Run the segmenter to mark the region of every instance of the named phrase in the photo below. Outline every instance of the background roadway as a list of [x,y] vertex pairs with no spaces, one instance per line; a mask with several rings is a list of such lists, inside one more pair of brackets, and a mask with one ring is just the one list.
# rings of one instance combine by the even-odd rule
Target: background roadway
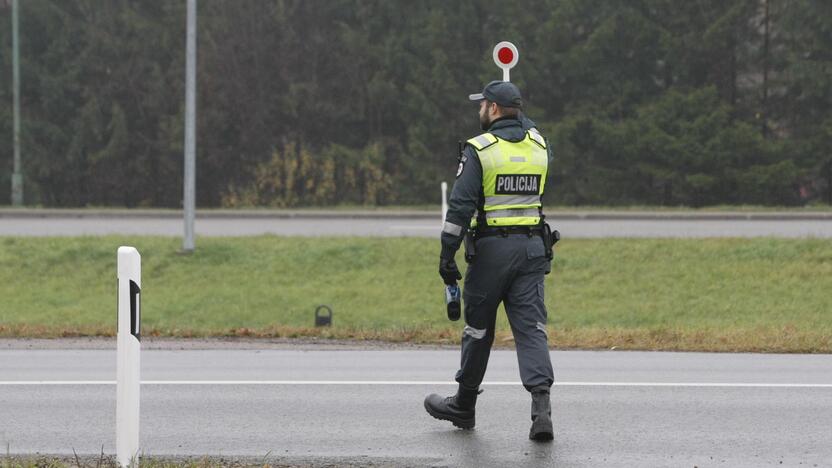
[[[549,214],[550,224],[561,232],[564,238],[636,237],[685,238],[774,236],[779,237],[832,237],[832,212],[745,213],[659,212],[565,212]],[[197,236],[248,236],[268,234],[291,236],[433,237],[438,237],[442,223],[438,212],[384,212],[376,211],[354,212],[330,211],[207,211],[199,214],[194,226]],[[0,209],[0,236],[158,235],[163,236],[182,236],[184,225],[180,213],[169,210],[27,210]]]

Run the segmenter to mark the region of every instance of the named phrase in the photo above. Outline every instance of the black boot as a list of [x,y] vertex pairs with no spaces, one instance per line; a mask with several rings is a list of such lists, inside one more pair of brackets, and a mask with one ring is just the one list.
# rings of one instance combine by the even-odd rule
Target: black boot
[[551,418],[550,393],[550,388],[547,386],[539,386],[531,389],[532,402],[531,413],[532,424],[529,435],[529,439],[541,441],[549,441],[553,439],[553,426]]
[[464,388],[460,385],[456,395],[448,397],[443,397],[437,394],[432,394],[427,396],[424,401],[425,408],[430,415],[437,419],[450,421],[455,426],[464,429],[472,429],[475,424],[475,407],[478,391]]

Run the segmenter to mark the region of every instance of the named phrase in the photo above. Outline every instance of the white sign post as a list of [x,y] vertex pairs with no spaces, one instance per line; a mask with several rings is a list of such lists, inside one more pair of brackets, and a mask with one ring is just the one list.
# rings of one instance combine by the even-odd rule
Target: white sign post
[[447,198],[447,190],[448,186],[447,182],[441,182],[442,206],[442,215],[441,226],[445,227],[444,224],[448,209]]
[[493,59],[496,65],[503,70],[503,82],[510,82],[510,69],[516,65],[519,59],[519,53],[517,47],[509,41],[502,41],[496,45],[493,51]]
[[123,467],[138,466],[139,440],[140,365],[140,328],[141,312],[140,308],[141,274],[141,258],[139,252],[133,247],[121,246],[118,250],[117,258],[118,282],[118,321],[117,344],[117,381],[116,442],[118,463]]

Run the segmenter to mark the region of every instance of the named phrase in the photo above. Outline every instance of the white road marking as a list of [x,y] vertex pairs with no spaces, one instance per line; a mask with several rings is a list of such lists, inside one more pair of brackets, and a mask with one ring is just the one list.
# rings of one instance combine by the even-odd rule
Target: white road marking
[[[142,385],[330,385],[378,385],[401,386],[430,385],[457,385],[457,382],[441,381],[356,381],[270,380],[242,380],[238,381],[218,380],[143,380]],[[832,383],[803,384],[799,383],[744,383],[682,382],[556,382],[553,386],[560,387],[682,387],[705,388],[832,388]],[[115,385],[116,381],[105,380],[95,381],[45,381],[0,381],[0,386],[75,385]],[[482,386],[522,386],[521,382],[482,382]]]
[[441,226],[414,225],[394,225],[392,226],[388,226],[389,230],[399,231],[404,230],[432,230],[438,232],[436,233],[441,233]]

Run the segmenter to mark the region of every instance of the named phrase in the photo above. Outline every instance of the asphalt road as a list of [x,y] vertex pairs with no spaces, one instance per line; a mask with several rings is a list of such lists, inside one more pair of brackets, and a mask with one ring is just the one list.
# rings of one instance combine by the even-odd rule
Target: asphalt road
[[[666,218],[646,219],[619,217],[611,219],[579,219],[573,216],[562,219],[553,218],[549,222],[567,238],[636,237],[686,238],[771,236],[792,238],[805,237],[832,238],[832,219],[715,219],[711,218],[691,219]],[[435,219],[398,217],[383,218],[332,217],[328,218],[225,217],[197,219],[195,225],[196,236],[248,236],[268,234],[292,236],[359,236],[382,237],[438,237],[441,229],[439,213]],[[36,236],[137,235],[183,236],[183,220],[168,216],[115,217],[17,217],[7,215],[0,217],[0,236]]]
[[[451,392],[459,351],[450,349],[340,349],[307,347],[301,350],[281,349],[156,349],[143,351],[141,446],[146,455],[211,455],[259,457],[272,461],[297,460],[324,463],[383,461],[402,466],[685,466],[694,467],[832,466],[832,356],[614,352],[552,352],[558,384],[552,391],[556,439],[545,445],[528,441],[529,397],[519,382],[514,352],[494,351],[477,409],[477,428],[466,432],[427,416],[421,402],[429,391]],[[14,453],[89,454],[114,453],[115,401],[115,352],[111,349],[38,350],[4,349],[0,351],[0,445]]]

